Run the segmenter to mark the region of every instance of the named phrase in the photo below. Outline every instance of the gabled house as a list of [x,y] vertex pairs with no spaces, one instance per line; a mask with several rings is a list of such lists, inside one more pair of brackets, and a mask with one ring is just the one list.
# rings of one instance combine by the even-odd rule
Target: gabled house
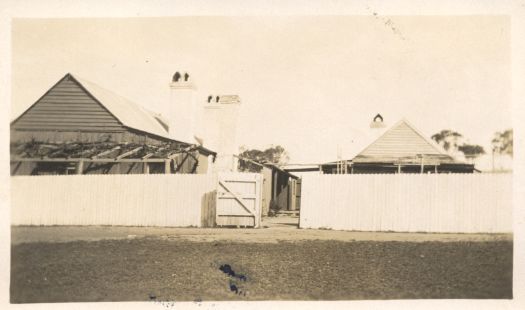
[[11,175],[64,174],[116,174],[151,173],[205,173],[217,154],[191,141],[179,141],[172,138],[169,131],[169,124],[164,118],[120,96],[93,83],[68,73],[54,85],[31,106],[11,123]]
[[475,171],[474,165],[458,160],[447,154],[445,150],[412,125],[408,120],[402,119],[387,129],[384,125],[382,116],[378,114],[371,123],[371,134],[356,145],[354,154],[349,158],[328,163],[321,165],[322,172],[327,174],[340,173],[364,173],[368,174],[379,173],[471,173]]

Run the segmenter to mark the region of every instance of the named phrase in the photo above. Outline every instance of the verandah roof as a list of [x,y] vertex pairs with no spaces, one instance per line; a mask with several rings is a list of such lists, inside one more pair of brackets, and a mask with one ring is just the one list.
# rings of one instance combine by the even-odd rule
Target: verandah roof
[[116,161],[134,159],[142,160],[161,159],[169,159],[179,154],[192,152],[201,149],[197,146],[193,145],[188,146],[178,143],[167,143],[151,145],[149,144],[127,143],[105,142],[90,142],[82,143],[78,142],[60,143],[48,143],[44,142],[30,141],[31,142],[15,143],[11,143],[11,160],[24,160],[33,159],[37,160],[54,159],[61,159],[66,160],[71,159],[112,160]]

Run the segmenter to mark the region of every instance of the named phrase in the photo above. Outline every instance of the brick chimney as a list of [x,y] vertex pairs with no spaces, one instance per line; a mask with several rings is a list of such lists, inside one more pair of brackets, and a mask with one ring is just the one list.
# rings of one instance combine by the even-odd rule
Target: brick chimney
[[236,171],[237,165],[237,160],[233,155],[238,153],[237,136],[237,127],[239,110],[241,101],[238,95],[209,95],[206,99],[203,114],[203,126],[201,126],[203,130],[204,146],[217,152],[217,158],[215,164],[216,170],[223,171]]
[[183,142],[192,143],[196,143],[195,134],[196,127],[197,107],[195,103],[195,97],[196,89],[188,72],[179,71],[175,72],[169,85],[170,89],[169,123],[169,129],[168,129],[170,138]]

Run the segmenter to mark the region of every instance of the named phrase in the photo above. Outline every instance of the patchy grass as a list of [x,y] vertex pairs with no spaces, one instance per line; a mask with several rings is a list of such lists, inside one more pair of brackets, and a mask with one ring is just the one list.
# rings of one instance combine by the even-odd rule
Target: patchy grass
[[[224,300],[299,300],[461,298],[512,298],[512,241],[476,242],[385,242],[363,241],[353,242],[319,241],[281,242],[276,244],[248,243],[172,241],[146,238],[127,240],[81,241],[62,243],[26,243],[12,246],[11,285],[11,303],[91,301],[132,301],[161,300],[165,301]],[[246,282],[230,276],[218,269],[223,264],[229,264],[235,272],[246,276]],[[231,283],[235,284],[240,294],[231,291]]]

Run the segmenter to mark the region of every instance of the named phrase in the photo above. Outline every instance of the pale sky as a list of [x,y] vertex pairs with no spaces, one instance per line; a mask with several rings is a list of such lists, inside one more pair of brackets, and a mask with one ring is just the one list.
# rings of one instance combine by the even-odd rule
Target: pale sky
[[345,146],[361,132],[366,131],[373,116],[380,112],[390,126],[403,116],[429,136],[443,129],[460,131],[471,143],[482,144],[488,152],[493,132],[511,128],[511,92],[510,19],[500,16],[431,17],[379,16],[266,16],[261,17],[196,17],[97,19],[18,19],[13,22],[12,80],[13,84],[11,118],[16,117],[32,104],[67,72],[74,73],[167,117],[170,79],[176,70],[188,71],[197,85],[199,100],[204,101],[209,94],[238,94],[242,100],[238,133],[238,144],[254,148],[264,148],[272,144],[279,144],[289,151],[291,163],[312,163],[336,160],[338,143],[345,155]]

